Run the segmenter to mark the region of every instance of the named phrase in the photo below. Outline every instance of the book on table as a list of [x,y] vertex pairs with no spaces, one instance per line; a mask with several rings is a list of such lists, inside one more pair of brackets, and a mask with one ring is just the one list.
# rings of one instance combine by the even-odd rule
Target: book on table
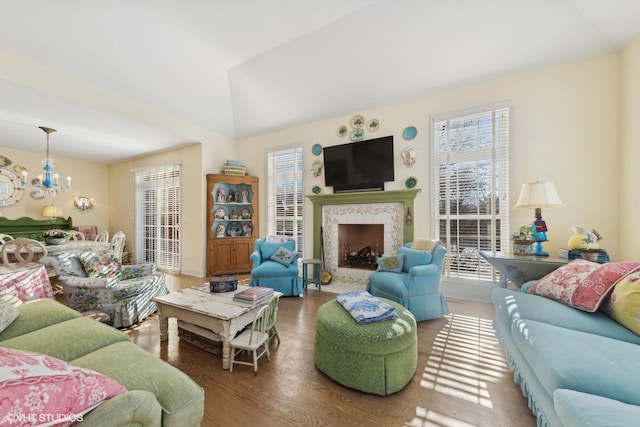
[[263,301],[270,298],[274,295],[273,289],[264,287],[252,287],[242,291],[235,294],[233,298],[235,301],[239,302],[255,304]]

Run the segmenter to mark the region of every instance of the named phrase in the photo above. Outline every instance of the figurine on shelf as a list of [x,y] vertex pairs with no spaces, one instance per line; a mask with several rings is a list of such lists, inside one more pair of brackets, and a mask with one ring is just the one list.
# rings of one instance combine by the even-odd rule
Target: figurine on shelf
[[222,203],[226,202],[227,197],[226,196],[226,192],[224,191],[225,190],[221,188],[217,190],[217,201]]
[[242,225],[242,235],[248,237],[250,237],[252,233],[252,229],[250,225],[245,223],[245,224]]
[[223,224],[219,224],[216,228],[216,237],[224,237],[225,235],[225,227]]
[[230,216],[231,219],[237,219],[238,217],[236,210],[237,209],[232,209]]
[[531,241],[532,240],[536,242],[540,242],[547,241],[547,227],[545,222],[542,218],[541,212],[541,208],[535,208],[535,220],[532,225]]
[[249,193],[246,189],[242,191],[242,203],[247,204],[249,203]]

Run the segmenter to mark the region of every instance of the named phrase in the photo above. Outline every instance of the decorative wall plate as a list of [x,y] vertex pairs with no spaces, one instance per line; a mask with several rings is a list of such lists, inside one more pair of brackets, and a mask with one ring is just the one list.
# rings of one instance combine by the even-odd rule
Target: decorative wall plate
[[213,228],[214,236],[217,237],[226,237],[226,225],[223,223],[216,223]]
[[357,141],[362,139],[364,135],[364,130],[362,129],[351,130],[350,139],[353,141]]
[[405,180],[405,187],[409,189],[414,188],[417,183],[417,178],[413,176],[410,177]]
[[319,156],[322,152],[322,146],[319,144],[314,144],[312,147],[312,153],[317,156],[318,154]]
[[368,131],[373,132],[377,131],[379,127],[379,123],[378,119],[372,119],[367,123],[367,127],[366,125]]
[[225,209],[221,207],[219,207],[215,210],[214,215],[214,217],[218,219],[224,219],[227,215],[227,213]]
[[363,127],[365,123],[364,117],[361,115],[355,115],[351,120],[351,127],[354,129],[359,129]]
[[12,161],[8,158],[4,156],[0,156],[0,167],[4,167],[8,166],[12,164]]
[[235,237],[239,236],[241,232],[241,228],[239,224],[235,223],[231,223],[227,228],[227,235],[231,237]]
[[30,197],[35,200],[41,200],[45,198],[44,192],[41,192],[37,190],[34,190],[30,192]]
[[415,138],[417,134],[417,129],[413,126],[408,126],[410,127],[406,127],[403,132],[403,138],[406,140],[411,140]]
[[253,229],[252,225],[250,223],[246,223],[242,225],[242,229],[241,234],[242,236],[249,237],[252,235]]
[[315,194],[320,194],[321,190],[321,188],[317,185],[312,188],[312,192]]
[[343,125],[339,127],[337,131],[337,135],[340,137],[343,137],[347,135],[348,133],[348,127]]
[[28,174],[28,171],[26,167],[19,165],[15,165],[13,168],[15,172],[19,175],[22,175],[23,171],[26,171]]

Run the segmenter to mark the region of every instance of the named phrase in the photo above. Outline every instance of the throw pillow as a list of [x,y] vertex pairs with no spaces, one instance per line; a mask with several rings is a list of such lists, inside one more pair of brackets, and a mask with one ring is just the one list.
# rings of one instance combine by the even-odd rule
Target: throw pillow
[[12,324],[15,319],[19,316],[19,310],[15,306],[8,302],[0,298],[0,332],[4,331],[8,327]]
[[276,251],[270,258],[270,259],[279,263],[286,267],[288,267],[291,263],[295,261],[295,260],[298,255],[298,253],[294,251],[291,251],[283,247],[279,247]]
[[640,267],[640,262],[615,262],[600,264],[586,260],[578,259],[564,265],[540,279],[529,289],[529,293],[535,294],[553,299],[581,310],[594,313],[598,309],[613,287],[621,278],[630,272],[636,270]]
[[407,272],[412,268],[416,266],[430,264],[432,260],[432,255],[428,252],[405,247],[400,247],[397,251],[397,255],[404,255],[404,262],[403,266],[402,271]]
[[608,301],[603,306],[603,310],[619,323],[640,336],[640,271],[634,271],[621,279],[615,286]]
[[384,256],[379,257],[377,261],[378,264],[377,271],[385,271],[399,273],[401,272],[403,267],[404,261],[404,255],[394,255],[386,256],[382,255]]
[[433,248],[439,244],[440,244],[440,240],[426,239],[416,239],[411,245],[411,249],[422,250],[432,252]]
[[271,243],[264,241],[260,244],[260,248],[261,260],[264,261],[269,260],[278,249],[278,248],[283,247],[291,251],[295,250],[295,240],[289,240],[282,243]]
[[76,421],[82,421],[82,415],[92,409],[103,401],[127,391],[124,387],[114,380],[96,372],[71,365],[66,362],[44,354],[0,347],[0,389],[5,397],[0,409],[0,418],[12,425],[28,426],[41,425],[51,425],[47,422],[55,421],[55,425],[67,426]]
[[89,277],[106,278],[113,278],[122,279],[121,265],[117,257],[113,251],[109,250],[96,251],[98,252],[86,251],[79,255],[79,259],[83,265],[86,272]]

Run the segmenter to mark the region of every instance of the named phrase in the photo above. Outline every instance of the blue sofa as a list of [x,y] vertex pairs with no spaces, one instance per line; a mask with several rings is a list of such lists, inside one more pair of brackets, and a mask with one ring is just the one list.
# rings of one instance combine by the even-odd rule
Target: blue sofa
[[396,255],[404,255],[404,260],[401,271],[397,272],[387,271],[375,271],[369,277],[366,290],[372,295],[392,300],[400,304],[409,310],[418,322],[442,317],[450,312],[447,302],[441,291],[440,284],[446,251],[445,247],[439,244],[434,247],[431,252],[412,249],[412,243],[408,243],[398,249]]
[[640,419],[640,363],[640,337],[602,312],[589,313],[541,296],[502,288],[493,290],[492,298],[496,313],[493,325],[515,381],[520,387],[538,421],[538,426],[588,427],[593,426],[637,426]]
[[294,256],[289,265],[285,265],[272,259],[279,247],[287,249],[288,251],[295,252],[295,240],[291,239],[281,242],[269,242],[264,239],[257,239],[255,242],[254,251],[251,253],[250,258],[252,265],[251,277],[249,285],[254,286],[268,287],[283,293],[283,296],[301,296],[303,293],[303,287],[297,264],[298,253]]

